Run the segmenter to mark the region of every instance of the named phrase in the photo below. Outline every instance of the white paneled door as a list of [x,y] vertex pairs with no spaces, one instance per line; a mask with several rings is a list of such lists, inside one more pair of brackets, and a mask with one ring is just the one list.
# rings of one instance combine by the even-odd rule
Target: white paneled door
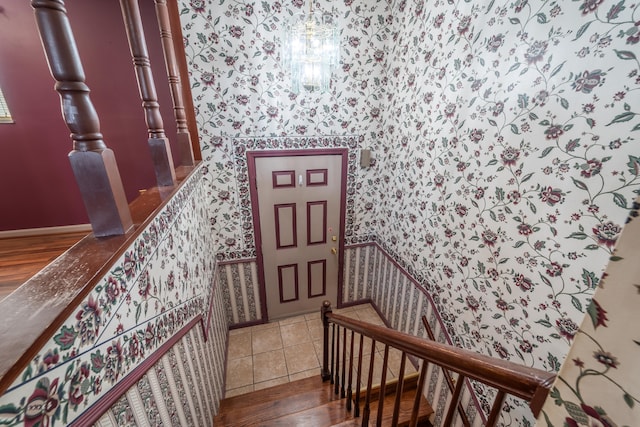
[[274,319],[320,310],[323,300],[330,300],[335,307],[337,302],[342,233],[341,213],[344,209],[343,154],[321,154],[317,152],[304,151],[299,154],[278,155],[274,152],[266,157],[264,153],[253,157],[255,169],[253,174],[255,194],[253,209],[260,217],[253,223],[258,223],[256,241],[260,246],[264,288],[269,318]]

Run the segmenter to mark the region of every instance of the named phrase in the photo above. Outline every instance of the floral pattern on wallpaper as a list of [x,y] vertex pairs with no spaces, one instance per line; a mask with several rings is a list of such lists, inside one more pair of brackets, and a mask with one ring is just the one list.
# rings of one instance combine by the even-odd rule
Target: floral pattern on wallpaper
[[[341,49],[342,67],[334,73],[330,93],[319,94],[301,93],[297,95],[290,92],[286,74],[280,64],[281,31],[283,22],[308,9],[308,2],[300,0],[293,1],[181,0],[179,6],[203,157],[208,162],[212,180],[211,229],[217,237],[217,252],[228,258],[246,258],[255,253],[250,222],[244,212],[243,197],[237,186],[241,179],[237,167],[239,137],[305,137],[301,139],[270,139],[277,145],[265,148],[284,148],[287,141],[294,141],[296,148],[310,148],[315,138],[334,136],[359,136],[356,149],[370,147],[376,154],[381,134],[382,109],[380,103],[384,97],[385,77],[383,48],[390,34],[388,27],[392,20],[385,0],[315,1],[315,9],[333,14],[339,22],[344,42]],[[375,223],[374,204],[366,201],[376,198],[371,189],[375,167],[368,169],[358,168],[353,210],[354,234],[370,234]]]
[[580,425],[594,425],[611,426],[636,425],[640,417],[640,392],[638,360],[640,353],[640,333],[633,327],[628,326],[640,324],[640,285],[638,281],[640,270],[637,260],[640,254],[640,223],[637,219],[640,203],[636,202],[610,264],[588,308],[588,313],[575,337],[575,342],[570,351],[539,418],[539,425],[576,427]]
[[26,426],[68,424],[103,395],[197,315],[206,313],[215,266],[213,257],[202,256],[212,253],[212,242],[208,239],[207,190],[205,171],[202,167],[196,171],[121,257],[34,358],[0,400],[0,418],[5,426],[22,424]]
[[[622,1],[529,1],[471,1],[393,2],[393,43],[387,46],[386,54],[389,76],[384,131],[390,147],[381,159],[379,235],[383,246],[409,264],[408,268],[428,288],[456,345],[549,371],[557,371],[572,343],[620,234],[631,203],[640,187],[640,163],[637,139],[640,122],[638,113],[640,82],[637,39],[639,4]],[[529,414],[505,410],[501,422],[512,425],[532,423]],[[510,400],[507,410],[518,404]]]
[[[454,344],[549,371],[557,371],[572,343],[620,234],[629,208],[639,189],[640,153],[636,145],[640,127],[640,86],[638,4],[622,0],[533,1],[529,0],[315,1],[316,8],[332,9],[343,30],[342,68],[335,74],[331,94],[292,96],[286,88],[286,76],[278,66],[280,23],[305,6],[303,1],[270,2],[182,0],[181,15],[203,145],[213,178],[212,230],[221,237],[216,245],[220,252],[232,250],[223,243],[231,238],[242,249],[251,249],[246,242],[235,154],[235,138],[343,134],[362,135],[358,148],[372,147],[376,161],[372,169],[359,169],[355,185],[354,236],[377,234],[377,242],[430,291]],[[508,425],[524,425],[533,422],[520,403],[510,400],[501,422]]]

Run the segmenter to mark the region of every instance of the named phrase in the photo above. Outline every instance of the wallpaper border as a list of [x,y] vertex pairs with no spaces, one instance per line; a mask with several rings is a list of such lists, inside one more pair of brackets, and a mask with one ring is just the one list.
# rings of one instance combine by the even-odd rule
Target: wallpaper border
[[[72,422],[69,426],[81,426],[90,425],[98,421],[107,410],[123,395],[143,377],[145,373],[157,363],[179,340],[200,323],[204,332],[205,330],[204,319],[201,314],[195,317],[168,340],[151,355],[135,368],[130,373],[114,386],[110,390]],[[204,337],[206,342],[208,339],[205,332]]]
[[[344,136],[292,137],[232,137],[234,167],[235,167],[241,219],[243,234],[242,238],[244,249],[235,251],[219,252],[216,256],[218,263],[257,257],[255,242],[255,231],[253,227],[253,218],[250,199],[247,152],[258,150],[266,151],[273,150],[343,148],[347,148],[347,178],[346,187],[347,191],[345,219],[355,217],[356,176],[358,171],[356,150],[364,140],[364,136]],[[345,243],[354,239],[353,222],[345,221]]]

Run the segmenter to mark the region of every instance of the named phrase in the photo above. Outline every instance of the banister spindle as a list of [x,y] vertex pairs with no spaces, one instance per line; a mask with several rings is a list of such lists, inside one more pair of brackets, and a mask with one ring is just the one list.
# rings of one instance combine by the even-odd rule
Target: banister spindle
[[386,382],[388,361],[389,349],[389,345],[385,345],[383,360],[382,369],[379,392],[378,397],[377,420],[376,426],[381,426],[382,424],[383,412],[384,402],[386,394]]
[[409,427],[417,427],[419,409],[424,386],[426,379],[428,368],[428,364],[426,360],[423,360],[422,366],[420,372],[413,406],[410,420]]
[[399,417],[401,399],[403,391],[404,385],[404,380],[406,360],[406,353],[402,351],[398,380],[396,390],[396,394],[394,403],[394,407],[392,421],[391,426],[397,426]]
[[[461,374],[459,374],[451,400],[448,408],[446,417],[443,426],[448,426],[452,425],[454,415],[459,402],[464,382],[465,377]],[[448,375],[447,373],[444,374]]]
[[[468,427],[470,426],[470,423],[462,405],[459,401],[457,405],[459,415],[463,426]],[[444,377],[450,391],[453,392],[455,387],[451,375],[447,369],[441,368],[442,373]],[[422,315],[422,322],[424,326],[428,336],[431,341],[435,341],[435,337],[433,333],[425,315]]]
[[491,427],[495,426],[499,418],[501,412],[502,406],[504,402],[506,397],[506,393],[502,390],[498,390],[497,394],[494,401],[492,408],[486,423],[486,427]]
[[355,331],[351,330],[350,341],[350,347],[349,370],[348,378],[347,399],[347,409],[349,412],[352,408],[352,393],[353,371],[354,345],[354,332]]
[[334,375],[335,373],[335,378],[334,382],[335,386],[334,391],[337,396],[340,390],[340,326],[337,326],[337,331],[335,340],[336,342],[336,352],[335,356],[336,360]]
[[149,134],[148,142],[151,150],[151,154],[158,186],[171,186],[176,183],[176,179],[172,156],[168,140],[165,135],[153,77],[151,70],[145,37],[138,4],[138,0],[120,0],[121,7],[132,57],[135,68],[137,80]]
[[336,331],[335,332],[336,326],[337,325],[333,324],[331,326],[332,331],[331,350],[331,363],[330,380],[330,384],[334,384],[334,378],[333,374],[335,367],[335,347]]
[[331,305],[329,301],[324,301],[321,310],[321,314],[323,326],[323,362],[321,374],[322,381],[328,381],[331,377],[331,373],[329,369],[329,355],[328,351],[329,347],[329,323],[327,315],[332,312]]
[[341,387],[341,395],[340,393],[341,398],[345,398],[346,394],[345,388],[345,384],[346,362],[346,346],[347,348],[346,341],[346,334],[347,328],[343,328],[343,347],[342,366]]
[[362,372],[363,349],[364,337],[361,333],[360,336],[359,345],[358,362],[357,371],[356,388],[355,409],[354,416],[359,418],[360,414],[360,403]]
[[76,181],[79,187],[95,237],[100,237],[125,234],[133,225],[124,190],[113,151],[106,146],[101,133],[99,119],[89,95],[90,90],[85,83],[85,77],[63,0],[32,0],[31,4],[34,10],[38,29],[51,73],[56,81],[55,88],[61,99],[63,117],[73,139],[73,149],[68,155]]
[[371,348],[369,368],[365,400],[363,411],[362,426],[368,426],[370,411],[371,392],[372,386],[374,368],[375,352],[375,346],[376,342],[373,338],[371,341]]
[[166,0],[155,0],[156,13],[161,37],[166,68],[172,100],[177,129],[177,141],[181,157],[181,165],[188,166],[194,165],[194,159],[193,148],[191,144],[190,134],[188,130],[184,104],[182,94],[181,79],[177,62],[170,22],[170,17]]

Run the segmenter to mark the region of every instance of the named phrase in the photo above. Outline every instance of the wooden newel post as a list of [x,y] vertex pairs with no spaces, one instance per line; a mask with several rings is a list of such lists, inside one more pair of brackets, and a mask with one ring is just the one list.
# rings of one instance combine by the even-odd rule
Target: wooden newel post
[[145,118],[149,133],[149,144],[158,186],[173,186],[176,181],[175,172],[169,142],[164,133],[163,122],[160,112],[155,85],[150,65],[149,57],[139,8],[137,0],[121,0],[120,2],[131,53],[135,68],[138,85],[145,113]]
[[99,119],[89,95],[90,90],[85,83],[85,77],[63,0],[32,0],[37,26],[51,73],[56,81],[55,88],[60,95],[64,120],[71,133],[74,148],[69,154],[69,159],[85,205],[95,236],[100,237],[125,234],[133,225],[125,194],[113,152],[106,145],[100,130]]
[[331,305],[330,301],[324,300],[321,310],[321,313],[323,325],[323,362],[321,374],[322,380],[325,381],[330,380],[332,376],[329,367],[329,324],[328,319],[326,315],[332,312]]
[[166,68],[172,98],[177,130],[177,141],[181,157],[181,165],[188,166],[192,166],[195,164],[194,159],[193,149],[187,125],[187,121],[182,94],[181,80],[177,62],[170,22],[170,17],[167,5],[166,0],[155,0],[155,8],[162,42]]

